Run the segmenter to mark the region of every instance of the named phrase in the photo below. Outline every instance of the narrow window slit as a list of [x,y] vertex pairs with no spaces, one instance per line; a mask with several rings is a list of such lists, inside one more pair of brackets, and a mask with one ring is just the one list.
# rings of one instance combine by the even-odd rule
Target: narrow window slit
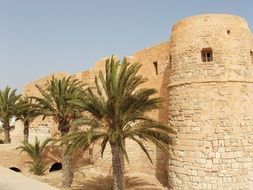
[[171,69],[172,65],[172,56],[170,54],[169,59],[169,69]]
[[253,63],[253,51],[250,51],[251,62]]
[[155,74],[158,75],[158,63],[157,62],[153,62],[153,63],[155,70]]

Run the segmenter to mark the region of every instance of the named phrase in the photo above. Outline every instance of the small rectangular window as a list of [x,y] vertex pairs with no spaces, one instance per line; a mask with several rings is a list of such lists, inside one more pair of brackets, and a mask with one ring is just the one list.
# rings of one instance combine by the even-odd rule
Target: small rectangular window
[[212,50],[211,48],[204,48],[204,50],[203,48],[201,52],[202,62],[209,62],[213,61]]
[[170,54],[169,59],[169,69],[171,69],[172,65],[172,56]]
[[155,71],[155,74],[158,75],[158,63],[157,62],[153,62],[154,67]]
[[250,51],[251,62],[253,63],[253,51]]

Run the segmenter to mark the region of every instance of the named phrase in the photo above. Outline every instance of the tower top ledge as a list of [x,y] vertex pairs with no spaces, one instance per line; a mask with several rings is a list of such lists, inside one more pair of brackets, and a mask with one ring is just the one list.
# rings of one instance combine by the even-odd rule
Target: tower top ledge
[[174,31],[180,28],[193,25],[216,25],[222,25],[227,24],[234,25],[234,24],[249,30],[249,28],[246,20],[243,18],[239,16],[230,14],[202,14],[200,15],[190,16],[176,22],[172,29],[172,31]]

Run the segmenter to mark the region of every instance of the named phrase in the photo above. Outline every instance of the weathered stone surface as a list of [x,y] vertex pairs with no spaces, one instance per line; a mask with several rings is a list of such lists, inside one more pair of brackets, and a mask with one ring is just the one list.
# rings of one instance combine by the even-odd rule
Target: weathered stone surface
[[[177,23],[173,28],[171,37],[170,50],[172,58],[172,66],[169,78],[168,87],[168,107],[169,123],[177,129],[176,145],[172,147],[172,159],[169,163],[169,170],[171,185],[174,189],[253,189],[253,184],[252,178],[253,174],[253,170],[251,166],[253,163],[252,150],[252,144],[249,144],[253,136],[253,100],[253,64],[250,58],[250,51],[252,48],[252,35],[247,25],[246,21],[239,17],[230,15],[204,15],[187,18]],[[209,62],[202,62],[201,57],[201,52],[203,48],[211,48],[213,55],[213,61]],[[199,181],[195,176],[202,177]]]

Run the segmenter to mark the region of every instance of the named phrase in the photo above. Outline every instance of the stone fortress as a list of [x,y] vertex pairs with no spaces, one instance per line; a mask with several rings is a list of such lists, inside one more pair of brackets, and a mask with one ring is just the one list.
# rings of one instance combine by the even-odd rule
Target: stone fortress
[[[153,166],[138,147],[132,142],[128,142],[127,146],[130,158],[130,163],[127,169],[156,175],[163,184],[169,184],[170,188],[177,190],[204,189],[253,189],[253,36],[245,20],[237,16],[218,14],[207,14],[186,18],[176,23],[173,27],[170,40],[146,49],[141,50],[126,59],[132,62],[138,62],[142,64],[141,73],[150,80],[143,86],[155,88],[159,91],[159,95],[165,99],[163,108],[155,113],[151,113],[153,117],[174,127],[177,132],[175,145],[171,149],[171,157],[169,161],[160,150],[153,146],[149,146],[154,162]],[[50,119],[44,120],[38,118],[31,124],[31,133],[43,136],[57,135],[57,127]],[[94,77],[100,70],[104,70],[105,59],[100,59],[91,70],[71,75],[91,85],[94,85]],[[42,86],[53,76],[51,75],[25,85],[24,90],[24,95],[39,95],[35,84]],[[107,168],[111,165],[110,150],[106,150],[104,158],[100,158],[98,152],[94,151],[95,161],[94,165]],[[54,73],[55,77],[71,76],[67,73]]]

